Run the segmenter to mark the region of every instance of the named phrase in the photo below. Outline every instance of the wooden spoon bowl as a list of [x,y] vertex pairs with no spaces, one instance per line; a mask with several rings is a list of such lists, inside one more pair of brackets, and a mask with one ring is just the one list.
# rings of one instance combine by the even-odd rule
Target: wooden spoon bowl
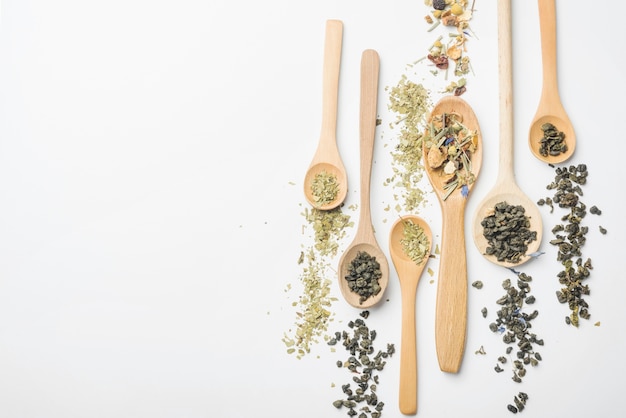
[[[331,164],[329,156],[324,156],[322,152],[319,163],[317,159],[312,162],[306,173],[304,181],[304,190],[307,201],[314,207],[321,210],[332,210],[342,204],[346,197],[347,193],[347,174],[342,162],[338,160]],[[324,173],[334,176],[338,186],[338,191],[337,195],[333,201],[324,204],[320,204],[316,201],[312,189],[312,185],[316,177]]]
[[[402,297],[402,318],[401,335],[399,409],[403,414],[408,415],[417,414],[417,362],[415,305],[417,286],[424,269],[428,261],[432,244],[432,233],[430,227],[422,218],[412,215],[405,215],[395,222],[391,229],[389,244],[390,254],[399,278]],[[429,242],[427,256],[418,264],[409,257],[404,250],[402,243],[404,237],[405,225],[409,221],[421,227]]]
[[[363,309],[368,309],[377,304],[383,297],[389,281],[389,266],[386,256],[378,245],[375,240],[372,242],[371,237],[364,236],[358,233],[353,242],[342,255],[339,262],[339,284],[341,292],[345,300],[353,307]],[[381,289],[378,294],[370,296],[364,301],[360,302],[360,296],[349,288],[348,282],[345,278],[349,273],[349,268],[350,264],[357,256],[359,252],[365,252],[376,259],[379,264],[382,275],[378,282]]]
[[[539,105],[529,131],[529,145],[533,154],[541,161],[554,164],[562,163],[571,157],[575,150],[576,144],[576,138],[573,126],[561,102],[558,88],[557,69],[556,32],[556,7],[555,0],[538,0],[541,41],[543,75],[542,90]],[[551,123],[555,128],[564,133],[567,150],[557,155],[543,156],[540,151],[543,134],[541,127],[544,123]]]
[[[473,222],[473,238],[476,246],[480,252],[488,260],[498,265],[509,268],[520,265],[530,260],[532,254],[538,251],[542,238],[542,223],[541,214],[536,204],[527,197],[519,188],[515,183],[507,182],[501,182],[494,187],[479,205],[476,210]],[[489,243],[483,232],[482,220],[488,215],[493,212],[493,208],[500,202],[506,202],[507,204],[515,206],[520,205],[525,208],[525,214],[529,219],[530,224],[529,229],[537,233],[537,239],[529,243],[527,251],[517,262],[504,261],[498,261],[496,256],[486,254]]]

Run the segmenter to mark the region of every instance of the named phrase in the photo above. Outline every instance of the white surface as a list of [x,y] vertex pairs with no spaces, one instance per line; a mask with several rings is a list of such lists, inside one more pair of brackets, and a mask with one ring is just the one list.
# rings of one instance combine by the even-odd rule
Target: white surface
[[[302,234],[302,177],[316,146],[320,122],[322,48],[324,20],[335,17],[344,21],[338,138],[351,181],[348,203],[358,203],[358,97],[360,52],[366,48],[378,49],[381,59],[378,141],[372,183],[373,219],[381,245],[387,251],[388,230],[396,215],[382,208],[395,205],[390,188],[381,185],[390,172],[389,153],[393,138],[384,87],[395,85],[410,63],[424,55],[433,38],[422,18],[428,12],[421,1],[198,1],[82,1],[4,0],[0,38],[0,416],[7,417],[345,417],[330,406],[348,377],[333,365],[343,354],[333,354],[321,343],[302,361],[287,355],[281,337],[296,321],[291,302],[298,298],[298,253],[308,241]],[[621,28],[585,1],[557,1],[559,78],[563,103],[575,125],[579,144],[571,163],[585,162],[591,171],[583,200],[604,210],[602,216],[585,218],[591,230],[584,253],[594,260],[589,301],[592,318],[576,330],[563,324],[567,309],[555,301],[557,263],[548,243],[550,226],[559,220],[544,211],[546,257],[521,269],[534,277],[533,289],[540,312],[533,329],[545,339],[543,362],[518,385],[491,369],[505,348],[479,313],[487,305],[493,315],[501,281],[512,274],[487,262],[477,253],[467,227],[468,280],[483,280],[484,290],[469,289],[469,324],[464,362],[459,375],[442,374],[437,367],[433,339],[435,283],[425,274],[417,291],[419,417],[508,416],[505,406],[520,389],[530,395],[525,417],[617,416],[620,407],[619,381],[626,371],[624,329],[626,282],[622,279],[625,222],[617,203],[623,204],[621,127],[625,58],[620,52]],[[553,171],[533,158],[525,140],[538,101],[541,77],[537,3],[517,0],[513,3],[516,163],[517,183],[535,200],[544,196]],[[475,108],[484,136],[484,166],[467,207],[466,218],[493,184],[497,168],[498,117],[496,13],[495,1],[478,0],[472,26],[479,38],[468,45],[474,69],[464,98]],[[379,341],[400,344],[400,297],[393,268],[387,303],[374,310],[367,323],[379,332]],[[399,355],[382,372],[378,395],[386,404],[384,416],[397,417]],[[336,316],[331,332],[358,314],[341,300],[331,307]],[[433,194],[421,214],[439,232],[441,212]],[[417,80],[436,91],[446,84],[423,67]],[[626,4],[613,1],[609,15],[624,16]],[[605,237],[596,232],[600,223],[610,231]],[[488,355],[473,354],[482,344]],[[429,264],[436,272],[438,258]]]

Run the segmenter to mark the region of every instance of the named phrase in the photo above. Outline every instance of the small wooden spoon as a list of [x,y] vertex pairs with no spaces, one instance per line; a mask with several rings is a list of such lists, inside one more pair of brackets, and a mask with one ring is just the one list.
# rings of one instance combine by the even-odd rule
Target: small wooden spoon
[[[402,321],[400,371],[399,410],[406,415],[417,414],[417,361],[416,338],[415,305],[417,286],[424,269],[427,263],[432,245],[432,233],[427,223],[419,217],[411,215],[407,215],[396,221],[392,227],[390,235],[389,248],[392,260],[397,272],[400,283],[402,298]],[[404,236],[405,223],[409,221],[421,227],[428,238],[429,246],[427,255],[418,265],[405,253],[402,244]]]
[[[534,119],[531,124],[529,134],[529,145],[534,155],[542,161],[555,164],[562,163],[571,157],[576,147],[576,136],[571,122],[561,102],[559,94],[557,76],[556,25],[556,9],[555,0],[538,0],[543,70],[543,83],[540,101]],[[543,137],[541,126],[546,123],[550,123],[565,134],[565,142],[568,150],[555,156],[545,156],[540,153],[540,141]]]
[[[455,373],[459,370],[463,355],[465,344],[467,312],[467,267],[464,217],[467,198],[457,189],[445,199],[446,192],[444,190],[445,178],[441,173],[441,169],[431,169],[428,160],[428,150],[424,143],[424,164],[426,172],[440,203],[442,210],[442,240],[437,292],[435,334],[437,353],[440,369],[445,372]],[[477,119],[471,107],[461,98],[454,96],[445,96],[436,104],[431,113],[431,117],[445,113],[455,113],[463,116],[462,124],[470,130],[476,131],[478,140],[476,151],[471,155],[472,171],[477,178],[482,162],[482,137]],[[468,194],[473,187],[473,183],[468,186]]]
[[[343,254],[339,262],[339,281],[341,292],[348,303],[355,307],[366,309],[371,307],[381,300],[389,279],[389,267],[385,255],[379,246],[375,237],[371,219],[370,202],[370,185],[376,125],[379,67],[379,56],[375,50],[365,50],[362,54],[361,67],[360,132],[360,165],[361,175],[360,184],[361,192],[359,224],[353,241]],[[349,265],[361,250],[372,256],[379,262],[382,276],[379,280],[380,292],[376,295],[371,296],[361,303],[360,296],[349,288],[345,278],[348,274]]]
[[[511,0],[499,0],[498,5],[499,70],[500,74],[499,83],[500,94],[499,99],[500,125],[499,154],[499,172],[495,185],[479,205],[475,213],[473,228],[474,241],[480,252],[491,262],[507,267],[511,267],[522,264],[531,258],[530,254],[536,252],[539,247],[542,236],[542,221],[540,212],[536,204],[527,197],[515,182],[513,163],[513,115],[511,31]],[[526,216],[530,218],[530,230],[537,232],[537,240],[529,243],[526,255],[520,258],[520,262],[514,263],[503,261],[498,261],[495,256],[486,256],[487,240],[483,234],[482,220],[489,214],[496,204],[505,201],[510,205],[522,205],[526,212]]]
[[[343,23],[339,20],[327,20],[326,25],[324,55],[322,105],[322,123],[321,132],[317,149],[306,173],[304,183],[304,193],[307,200],[312,206],[322,210],[330,210],[339,206],[345,199],[348,189],[346,171],[338,150],[336,138],[338,99],[338,92],[340,68],[342,43]],[[331,202],[320,205],[313,196],[312,185],[314,178],[323,172],[335,176],[339,188],[336,198]]]

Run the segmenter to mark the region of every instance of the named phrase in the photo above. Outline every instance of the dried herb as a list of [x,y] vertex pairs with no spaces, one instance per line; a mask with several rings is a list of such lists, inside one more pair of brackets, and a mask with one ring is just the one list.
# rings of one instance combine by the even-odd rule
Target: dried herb
[[525,208],[520,205],[510,205],[505,201],[496,204],[492,213],[487,215],[481,222],[483,229],[483,235],[487,239],[488,245],[486,249],[486,255],[495,256],[498,261],[506,261],[512,263],[517,263],[521,258],[525,256],[528,249],[528,244],[537,239],[537,232],[529,230],[530,224],[530,220],[525,214]]
[[[538,311],[527,312],[524,308],[535,303],[535,297],[530,295],[532,277],[522,272],[516,272],[511,269],[517,276],[517,285],[513,284],[510,279],[506,279],[501,283],[505,293],[496,302],[499,308],[496,314],[496,319],[488,325],[490,330],[496,334],[502,335],[502,340],[507,347],[504,355],[499,356],[494,370],[498,373],[504,372],[503,366],[510,363],[512,370],[512,380],[517,383],[521,383],[527,372],[527,366],[536,367],[542,359],[539,352],[535,350],[535,346],[544,346],[544,341],[531,331],[534,319],[538,317]],[[528,395],[522,391],[514,399],[514,404],[507,405],[507,409],[514,413],[521,412],[525,407]],[[518,350],[512,355],[515,346]]]
[[424,139],[427,156],[427,161],[430,168],[438,170],[445,179],[443,188],[445,192],[443,199],[445,200],[458,188],[465,198],[469,192],[469,186],[475,182],[475,176],[472,169],[471,155],[476,151],[478,144],[478,136],[477,132],[469,129],[463,125],[462,116],[454,113],[445,113],[438,115],[433,115]]
[[540,144],[539,152],[543,156],[557,156],[567,151],[568,147],[565,141],[565,134],[557,129],[552,123],[544,123],[541,127],[544,136],[539,140]]
[[[445,1],[431,1],[427,0],[425,4],[433,7],[425,18],[426,22],[431,25],[428,31],[432,31],[440,25],[447,29],[455,28],[456,32],[446,30],[447,33],[439,35],[430,47],[425,58],[437,68],[432,73],[445,72],[447,80],[449,65],[454,62],[454,77],[461,77],[471,72],[471,64],[466,45],[472,32],[469,23],[474,11],[474,3],[467,0]],[[445,92],[451,92],[457,96],[463,94],[466,90],[466,79],[459,79],[458,84],[454,82],[446,88]],[[445,35],[449,41],[443,40]]]
[[412,212],[425,203],[425,192],[418,186],[423,177],[424,171],[422,160],[422,148],[423,126],[425,122],[425,117],[431,107],[430,92],[422,85],[413,82],[403,75],[397,85],[391,88],[386,88],[389,92],[389,109],[396,114],[396,121],[391,124],[392,128],[396,127],[400,129],[396,146],[391,153],[393,175],[385,180],[385,185],[390,185],[399,191],[400,195],[395,194],[394,199],[401,200],[399,212]]
[[424,229],[419,225],[414,223],[410,220],[404,221],[403,237],[400,241],[404,253],[413,261],[418,265],[422,263],[425,257],[429,255],[431,245],[427,235],[425,233]]
[[341,343],[349,355],[346,361],[336,361],[337,367],[343,367],[349,371],[351,378],[349,382],[341,386],[344,397],[333,402],[333,406],[339,409],[346,408],[348,417],[358,416],[360,418],[380,418],[385,404],[378,398],[377,390],[380,383],[379,374],[384,368],[388,359],[395,353],[395,346],[391,344],[386,344],[386,350],[380,350],[376,351],[374,343],[377,335],[376,331],[369,329],[365,321],[369,315],[369,311],[363,311],[357,319],[348,322],[348,329],[335,333],[334,337],[328,341],[328,345],[334,346]]
[[285,333],[282,340],[287,347],[287,354],[294,354],[300,358],[309,353],[311,344],[319,342],[319,338],[327,331],[332,315],[330,308],[331,304],[338,299],[331,296],[331,280],[326,278],[327,265],[323,259],[317,259],[313,250],[309,250],[306,255],[306,266],[301,277],[303,288],[302,294],[294,305],[300,308],[297,314],[296,329],[292,336]]
[[314,236],[314,249],[322,256],[334,256],[337,254],[339,241],[346,236],[346,228],[354,226],[349,215],[343,213],[341,207],[326,211],[313,208],[305,208],[304,216],[309,225],[313,228]]
[[313,242],[299,255],[298,264],[304,266],[299,280],[302,287],[302,292],[296,301],[291,304],[297,308],[294,329],[284,333],[282,340],[286,344],[288,354],[293,354],[299,359],[310,352],[311,345],[318,342],[324,335],[333,316],[331,306],[337,299],[331,295],[331,278],[335,274],[330,260],[337,255],[339,241],[346,236],[346,228],[354,226],[349,216],[343,213],[340,207],[327,211],[307,207],[303,213],[308,227],[313,229]]
[[[583,222],[587,212],[586,205],[582,202],[583,192],[581,186],[587,184],[588,170],[584,163],[567,167],[556,167],[554,180],[545,187],[549,190],[554,190],[553,196],[538,201],[539,206],[551,201],[567,211],[561,219],[561,223],[556,224],[552,230],[554,237],[549,243],[558,248],[557,260],[564,267],[557,275],[561,288],[556,293],[557,300],[561,303],[568,305],[570,313],[566,318],[566,324],[578,327],[580,323],[580,318],[590,319],[589,306],[585,298],[590,292],[590,288],[586,282],[590,275],[592,268],[591,258],[584,259],[582,252],[589,229]],[[588,211],[599,216],[602,212],[596,206],[592,206]]]
[[511,412],[515,414],[516,413],[521,412],[524,410],[526,403],[528,399],[528,395],[527,394],[523,392],[519,392],[514,398],[514,406],[513,404],[509,404],[507,405],[507,409]]
[[313,179],[311,185],[311,190],[316,206],[320,207],[328,204],[332,202],[336,199],[339,192],[339,186],[337,178],[334,174],[323,171],[316,174]]
[[382,272],[380,268],[380,264],[375,257],[364,251],[359,251],[354,259],[352,259],[348,267],[348,274],[344,277],[348,284],[349,289],[360,296],[359,303],[362,303],[370,297],[378,294],[382,290],[378,280],[382,277]]

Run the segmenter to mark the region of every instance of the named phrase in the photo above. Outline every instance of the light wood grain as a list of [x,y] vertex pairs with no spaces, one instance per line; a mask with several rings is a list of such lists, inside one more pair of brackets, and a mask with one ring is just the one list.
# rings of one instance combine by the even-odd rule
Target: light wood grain
[[[478,206],[473,220],[473,237],[478,250],[490,261],[496,264],[507,267],[513,267],[524,263],[531,259],[530,255],[538,250],[541,242],[543,229],[541,215],[535,203],[528,198],[516,183],[514,171],[513,134],[513,101],[512,68],[511,8],[511,0],[498,0],[498,30],[499,70],[499,111],[500,115],[499,134],[499,167],[498,176],[495,184]],[[521,205],[526,209],[526,214],[530,219],[530,229],[537,232],[537,240],[529,244],[528,252],[517,263],[499,262],[495,256],[489,256],[485,254],[488,243],[483,234],[482,220],[490,213],[496,204],[505,201],[511,205]]]
[[[442,211],[442,234],[440,264],[438,278],[436,308],[435,337],[438,361],[441,371],[457,373],[462,361],[466,336],[467,306],[467,270],[465,229],[465,209],[467,198],[462,195],[460,190],[456,190],[444,201],[444,187],[445,178],[441,175],[441,171],[430,168],[427,161],[428,150],[424,147],[424,163],[428,177],[438,198]],[[458,97],[446,96],[439,101],[432,110],[430,117],[444,113],[457,113],[463,116],[463,123],[468,129],[476,131],[478,136],[478,145],[476,150],[470,157],[472,164],[472,170],[477,179],[482,163],[482,136],[477,118],[468,103]],[[468,186],[471,193],[474,183]]]
[[[328,20],[326,24],[324,54],[322,91],[322,123],[318,146],[305,176],[304,185],[305,198],[313,206],[323,210],[330,210],[336,208],[344,201],[347,194],[348,187],[346,171],[338,149],[336,136],[339,82],[342,46],[343,32],[343,23],[339,20]],[[318,205],[313,196],[311,185],[315,176],[323,172],[332,174],[336,177],[339,187],[339,191],[335,200],[325,205]]]
[[[340,259],[338,268],[340,289],[345,300],[352,306],[365,309],[370,308],[381,300],[389,280],[389,268],[387,259],[377,242],[371,220],[370,197],[370,186],[376,127],[376,120],[378,93],[379,63],[379,57],[376,51],[369,49],[362,52],[361,67],[360,115],[359,127],[360,135],[360,209],[358,226],[353,240]],[[359,302],[359,295],[351,291],[348,287],[345,278],[350,263],[360,251],[364,251],[375,257],[380,264],[382,276],[379,280],[381,291],[376,295],[370,297],[362,303]]]
[[[422,218],[412,215],[405,215],[394,223],[391,229],[389,247],[392,260],[398,275],[401,289],[402,311],[401,334],[400,367],[399,398],[399,410],[406,415],[412,415],[417,413],[418,401],[418,366],[417,359],[415,305],[417,288],[420,278],[427,263],[432,245],[432,233],[430,227]],[[418,264],[411,260],[404,251],[401,242],[404,237],[405,223],[410,221],[421,227],[428,238],[430,244],[427,255],[422,262]]]
[[[534,155],[539,159],[548,163],[558,164],[564,162],[573,155],[576,145],[576,138],[573,126],[562,104],[559,93],[557,71],[556,5],[554,0],[538,0],[539,17],[541,37],[541,43],[543,74],[542,89],[539,105],[529,130],[529,145]],[[540,152],[540,141],[543,136],[541,126],[545,123],[551,123],[559,130],[565,134],[565,141],[568,147],[567,151],[556,156],[543,156]]]

